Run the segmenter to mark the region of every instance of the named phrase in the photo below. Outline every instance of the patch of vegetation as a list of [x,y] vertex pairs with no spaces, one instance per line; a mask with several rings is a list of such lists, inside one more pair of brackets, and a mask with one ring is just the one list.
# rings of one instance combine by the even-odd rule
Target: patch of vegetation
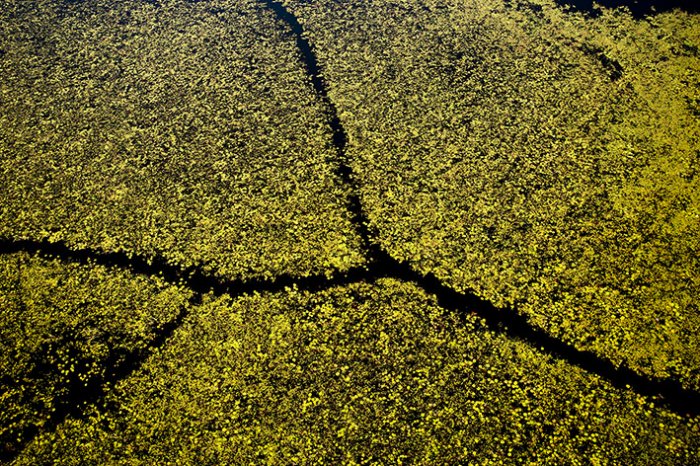
[[675,10],[640,22],[622,10],[604,9],[596,19],[564,10],[548,0],[503,3],[498,0],[473,2],[415,1],[287,2],[301,20],[324,68],[330,94],[348,134],[347,152],[362,188],[362,199],[380,243],[390,254],[463,290],[471,289],[497,305],[514,306],[551,334],[650,376],[679,378],[686,387],[700,388],[700,315],[695,301],[700,292],[700,188],[697,173],[700,133],[694,103],[698,100],[700,27],[699,17]]
[[556,362],[527,346],[487,331],[479,320],[470,316],[461,322],[441,309],[416,286],[385,278],[374,285],[360,283],[314,294],[296,291],[232,298],[206,299],[201,308],[193,312],[168,345],[150,359],[141,371],[117,386],[109,395],[116,408],[111,412],[94,411],[84,420],[68,420],[56,433],[38,438],[19,458],[16,465],[41,463],[64,464],[437,464],[689,464],[699,450],[696,420],[684,422],[632,393],[611,388],[606,382],[561,362]]
[[276,24],[273,14],[254,1],[158,2],[96,0],[83,2],[41,0],[29,2],[0,1],[0,137],[0,235],[13,238],[61,240],[74,247],[162,256],[174,265],[199,266],[227,278],[271,277],[284,273],[300,276],[332,270],[344,270],[363,261],[346,206],[347,190],[334,173],[334,152],[323,108],[310,87],[294,39]]
[[187,306],[191,293],[179,287],[166,284],[158,278],[147,278],[103,267],[61,263],[55,260],[41,259],[21,253],[0,256],[0,401],[0,459],[9,454],[29,436],[50,424],[57,411],[79,410],[84,407],[75,405],[80,398],[90,398],[80,392],[102,390],[111,375],[110,371],[126,363],[127,359],[141,353],[165,324],[173,320],[182,308]]

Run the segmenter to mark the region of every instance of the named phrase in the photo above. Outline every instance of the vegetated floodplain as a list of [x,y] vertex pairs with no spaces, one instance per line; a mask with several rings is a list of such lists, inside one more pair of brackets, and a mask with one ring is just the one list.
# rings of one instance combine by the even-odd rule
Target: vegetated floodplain
[[203,305],[193,311],[168,344],[131,377],[118,384],[108,397],[115,409],[108,413],[92,410],[82,420],[68,420],[54,433],[38,437],[18,459],[16,465],[45,464],[376,464],[551,464],[690,464],[697,449],[697,424],[688,424],[629,391],[613,389],[606,382],[561,362],[554,362],[531,347],[488,332],[476,317],[461,323],[413,285],[384,278],[374,284],[360,283],[316,293],[290,291],[233,298],[205,297]]
[[369,218],[387,252],[425,272],[430,271],[457,289],[471,289],[498,305],[514,306],[534,323],[559,338],[653,377],[677,377],[686,387],[700,388],[700,315],[696,304],[700,289],[700,204],[698,99],[700,86],[700,18],[679,9],[637,20],[625,10],[601,8],[597,18],[564,9],[548,1],[491,2],[409,1],[290,2],[314,43],[348,137],[348,153],[358,177]]
[[277,25],[274,15],[256,2],[102,1],[71,2],[49,0],[24,2],[0,2],[0,74],[0,199],[0,236],[65,242],[73,247],[132,252],[140,255],[165,257],[171,264],[200,265],[224,278],[271,277],[284,273],[298,276],[351,267],[364,262],[346,205],[347,189],[334,175],[334,152],[324,110],[309,84],[293,38]]
[[51,427],[57,416],[80,410],[79,400],[91,399],[83,392],[104,390],[112,371],[126,363],[126,359],[143,351],[158,331],[175,318],[181,308],[189,306],[190,291],[168,284],[157,278],[138,276],[105,267],[73,264],[18,253],[0,256],[0,412],[0,461],[14,453],[16,448],[38,431]]
[[526,322],[510,333],[493,317],[487,324],[476,316],[507,305],[553,336],[649,377],[681,381],[692,403],[700,388],[697,309],[700,200],[695,170],[698,162],[698,19],[678,9],[641,20],[623,10],[600,9],[599,15],[583,15],[544,1],[291,1],[271,2],[209,0],[0,2],[0,244],[9,246],[0,255],[0,460],[18,464],[640,464],[695,465],[700,457],[700,424],[694,411],[641,395],[571,364],[576,358],[542,351]]

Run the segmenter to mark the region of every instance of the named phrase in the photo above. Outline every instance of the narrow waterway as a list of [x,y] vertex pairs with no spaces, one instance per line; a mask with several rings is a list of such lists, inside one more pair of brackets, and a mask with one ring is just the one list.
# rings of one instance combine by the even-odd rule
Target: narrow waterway
[[[261,0],[283,21],[288,24],[295,36],[302,58],[315,90],[328,109],[330,126],[333,132],[333,141],[338,153],[338,172],[341,178],[349,187],[351,192],[349,203],[354,223],[368,250],[370,257],[370,275],[390,277],[413,283],[435,296],[442,307],[461,313],[472,312],[483,318],[492,330],[525,341],[549,355],[604,378],[619,388],[630,387],[638,393],[647,396],[659,398],[658,402],[678,414],[687,415],[700,414],[700,393],[683,388],[679,382],[674,380],[656,380],[643,376],[628,368],[616,367],[608,360],[588,351],[581,351],[529,323],[525,317],[514,309],[496,307],[473,292],[459,293],[443,283],[432,274],[424,275],[417,272],[407,263],[399,261],[389,255],[370,237],[368,221],[361,202],[358,185],[345,153],[347,141],[346,133],[339,118],[334,104],[329,97],[326,84],[320,75],[320,66],[312,47],[304,36],[303,28],[297,18],[277,0]],[[618,79],[623,70],[613,63],[603,63],[615,72],[610,78]]]

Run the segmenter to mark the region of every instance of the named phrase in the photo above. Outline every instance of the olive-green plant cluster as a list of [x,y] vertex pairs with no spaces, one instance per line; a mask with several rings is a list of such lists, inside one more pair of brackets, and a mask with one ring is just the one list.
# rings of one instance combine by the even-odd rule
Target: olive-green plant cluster
[[164,283],[161,279],[138,276],[104,267],[62,263],[56,260],[42,259],[19,253],[0,257],[0,450],[3,454],[11,451],[24,440],[24,435],[43,428],[57,409],[78,408],[65,404],[82,391],[101,386],[109,375],[107,366],[118,367],[131,354],[139,354],[149,343],[159,329],[172,320],[188,302],[191,292]]
[[161,1],[159,7],[149,2],[96,0],[81,2],[42,0],[0,2],[0,199],[0,235],[17,238],[61,240],[73,247],[87,247],[152,256],[156,254],[183,266],[204,265],[207,270],[228,277],[273,276],[283,273],[303,275],[331,269],[344,269],[363,262],[345,204],[347,189],[334,174],[335,156],[324,110],[308,81],[294,38],[277,24],[273,14],[256,1]]
[[380,241],[390,253],[460,289],[471,289],[497,304],[514,306],[551,334],[650,376],[679,378],[687,387],[700,388],[700,316],[695,302],[700,292],[700,185],[696,173],[699,162],[700,17],[674,11],[637,21],[622,10],[606,10],[596,19],[563,10],[548,0],[503,3],[499,0],[469,1],[329,1],[285,2],[300,17],[325,69],[325,77],[349,136],[348,155],[359,178],[366,210]]
[[193,312],[166,347],[150,359],[138,373],[118,384],[109,396],[116,407],[115,412],[94,412],[84,420],[69,420],[54,433],[37,438],[15,464],[271,464],[485,464],[580,465],[587,464],[664,465],[692,464],[700,450],[697,422],[686,423],[629,391],[613,389],[605,382],[565,363],[553,360],[526,345],[489,332],[477,318],[468,316],[461,320],[441,309],[416,286],[385,278],[374,284],[360,283],[314,294],[290,289],[283,293],[209,299]]

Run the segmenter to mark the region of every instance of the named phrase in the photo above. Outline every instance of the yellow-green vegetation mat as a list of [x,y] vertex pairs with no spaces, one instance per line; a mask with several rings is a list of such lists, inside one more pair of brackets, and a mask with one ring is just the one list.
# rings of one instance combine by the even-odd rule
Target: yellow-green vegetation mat
[[700,123],[700,16],[676,10],[637,20],[623,10],[602,9],[598,18],[567,11],[545,0],[502,2],[498,0],[466,1],[434,0],[286,2],[302,24],[324,68],[329,90],[348,135],[348,155],[357,176],[366,213],[382,246],[393,256],[462,290],[471,290],[500,306],[514,306],[536,325],[566,341],[652,377],[678,377],[686,387],[700,388],[700,314],[696,303],[700,292]]
[[98,389],[113,375],[107,372],[127,363],[129,358],[142,352],[166,324],[174,320],[181,310],[189,305],[190,291],[165,283],[156,277],[135,276],[127,272],[109,269],[103,266],[70,264],[56,260],[41,259],[22,253],[0,256],[0,451],[4,454],[36,431],[48,427],[56,411],[75,410],[85,407],[76,405],[82,397],[81,391]]
[[301,275],[352,266],[363,262],[345,204],[347,188],[335,177],[331,136],[322,107],[309,84],[293,37],[277,26],[274,14],[255,1],[217,2],[164,1],[158,6],[142,1],[0,1],[0,213],[0,236],[61,241],[74,247],[162,256],[173,264],[200,265],[217,274],[233,278],[287,274]]
[[12,464],[371,464],[700,465],[700,263],[700,124],[700,17],[671,9],[644,19],[603,7],[597,16],[570,11],[547,0],[130,0],[0,1],[0,461]]
[[476,317],[457,321],[416,286],[388,278],[373,284],[355,284],[313,294],[297,291],[205,300],[177,330],[168,345],[150,359],[139,372],[117,385],[107,398],[117,406],[112,413],[94,411],[81,420],[69,420],[55,433],[37,438],[15,464],[364,464],[502,464],[690,464],[699,448],[698,424],[685,425],[678,417],[655,407],[632,392],[613,389],[603,380],[560,362],[551,360],[529,346],[486,331]]

